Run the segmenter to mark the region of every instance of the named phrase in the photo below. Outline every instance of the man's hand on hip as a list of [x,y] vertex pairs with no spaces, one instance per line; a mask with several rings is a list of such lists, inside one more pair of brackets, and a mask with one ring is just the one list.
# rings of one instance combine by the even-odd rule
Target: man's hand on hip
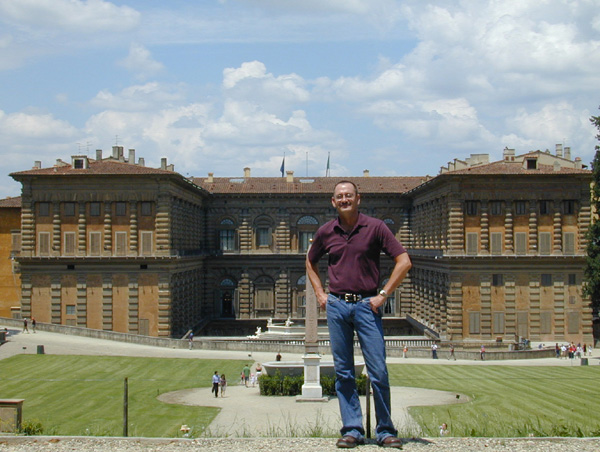
[[382,306],[385,302],[387,298],[381,295],[377,295],[370,298],[370,305],[373,312],[378,313],[378,308]]

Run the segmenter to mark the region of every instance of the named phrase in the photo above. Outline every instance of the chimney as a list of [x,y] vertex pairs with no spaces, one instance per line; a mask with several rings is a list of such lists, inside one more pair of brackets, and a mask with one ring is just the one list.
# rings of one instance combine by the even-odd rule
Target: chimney
[[365,169],[363,172],[363,177],[370,177],[370,174],[368,169]]
[[575,168],[578,169],[582,169],[582,162],[580,157],[576,157],[575,160]]
[[287,174],[286,181],[288,183],[293,183],[294,181],[294,172],[292,171],[286,171],[286,176]]
[[97,149],[96,152],[96,161],[100,162],[101,160],[102,162],[102,149]]
[[113,146],[112,149],[112,158],[116,160],[118,160],[119,154],[119,150],[118,152],[119,147],[117,146]]
[[124,147],[120,146],[118,148],[118,157],[119,161],[124,162],[124,153],[123,148]]
[[167,168],[167,158],[161,158],[161,168],[162,170],[166,170]]
[[174,168],[174,164],[169,164],[166,169],[169,171],[175,172],[173,171],[175,171]]
[[247,167],[245,167],[244,170],[244,178],[250,178],[251,176],[251,168]]
[[128,163],[133,164],[135,164],[135,149],[129,149],[128,159]]
[[571,148],[569,147],[565,147],[564,150],[564,158],[568,160],[571,160]]
[[208,178],[206,180],[207,183],[213,183],[214,181],[214,174],[213,172],[209,172],[208,174]]
[[34,167],[32,168],[37,169],[41,169],[42,165],[42,162],[40,161],[35,161],[34,163]]
[[503,153],[503,157],[504,161],[514,161],[515,151],[515,149],[510,149],[507,147],[505,147]]
[[145,167],[145,159],[141,157],[140,156],[138,163],[139,166],[144,167]]
[[557,144],[555,145],[556,151],[556,156],[562,158],[563,156],[563,149],[562,144]]

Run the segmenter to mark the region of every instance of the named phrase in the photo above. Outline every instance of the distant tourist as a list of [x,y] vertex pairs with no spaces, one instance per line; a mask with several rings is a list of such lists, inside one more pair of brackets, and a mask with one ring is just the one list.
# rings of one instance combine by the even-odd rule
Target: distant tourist
[[227,387],[227,383],[225,374],[223,374],[220,376],[220,380],[219,384],[221,393],[221,397],[224,397],[225,392]]
[[408,349],[407,345],[404,345],[403,350],[403,358],[407,358],[407,355]]
[[436,343],[433,343],[431,347],[432,353],[432,359],[438,359],[438,357],[437,353],[438,347]]
[[189,349],[190,350],[194,349],[193,348],[193,339],[194,337],[193,332],[190,332],[188,339]]
[[31,317],[32,330],[34,334],[35,332],[36,334],[36,321],[34,317]]
[[282,357],[280,353],[279,352],[276,356],[276,361],[279,361],[277,362],[281,361]]
[[244,381],[245,386],[248,387],[248,385],[250,377],[250,369],[249,365],[245,365],[247,366],[244,366],[243,370],[242,370]]
[[23,321],[23,332],[25,332],[29,333],[28,326],[28,322],[27,318],[24,318]]
[[220,382],[221,380],[218,374],[218,371],[215,371],[213,376],[212,379],[212,388],[211,393],[212,391],[215,395],[215,397],[218,397],[219,387]]
[[456,361],[454,345],[452,344],[450,344],[450,353],[448,359],[449,361],[452,358]]
[[485,360],[485,354],[486,350],[485,349],[485,345],[482,345],[480,351],[480,357],[482,361]]

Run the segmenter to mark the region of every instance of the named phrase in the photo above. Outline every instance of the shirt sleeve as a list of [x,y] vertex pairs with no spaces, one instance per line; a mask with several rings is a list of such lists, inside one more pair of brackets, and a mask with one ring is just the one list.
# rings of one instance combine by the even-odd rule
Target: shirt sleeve
[[322,232],[319,228],[315,234],[312,241],[308,254],[308,259],[312,264],[317,263],[326,252],[323,241],[322,236]]
[[402,254],[407,252],[403,245],[398,241],[389,228],[384,222],[380,222],[380,232],[382,244],[382,249],[386,255],[390,256],[393,259]]

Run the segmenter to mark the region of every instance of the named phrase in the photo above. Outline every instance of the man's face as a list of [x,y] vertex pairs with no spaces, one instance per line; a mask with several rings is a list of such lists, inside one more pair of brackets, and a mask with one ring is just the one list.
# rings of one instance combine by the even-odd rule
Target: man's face
[[355,187],[351,184],[344,183],[336,185],[332,199],[332,205],[337,210],[340,215],[354,214],[358,211],[358,207],[360,204],[360,195],[356,193]]

